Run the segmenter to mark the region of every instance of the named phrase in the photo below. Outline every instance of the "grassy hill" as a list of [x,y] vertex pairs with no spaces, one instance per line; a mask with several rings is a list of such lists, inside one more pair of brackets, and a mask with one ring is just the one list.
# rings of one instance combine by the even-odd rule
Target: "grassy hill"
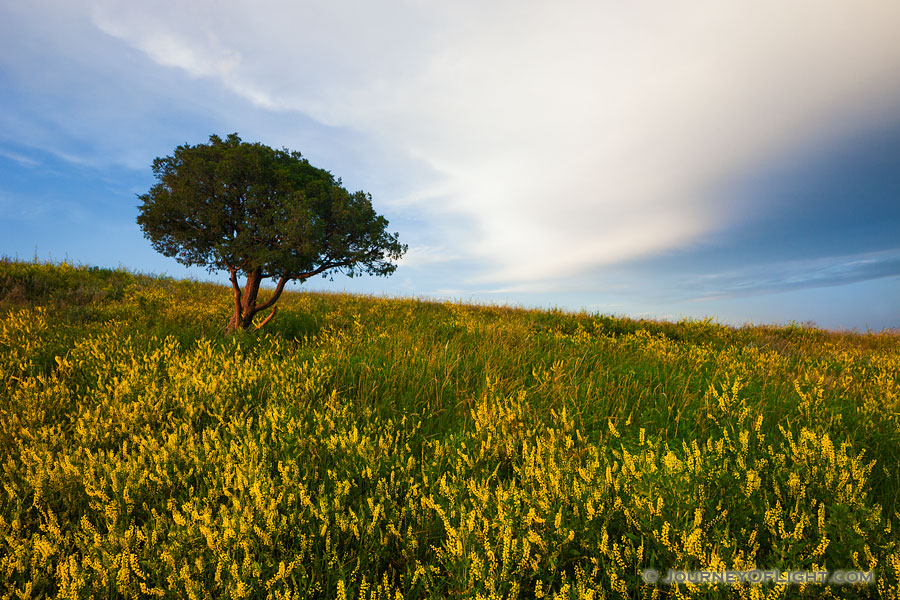
[[[594,315],[330,294],[285,293],[278,316],[262,333],[224,336],[231,292],[219,286],[92,268],[14,262],[0,264],[0,599],[21,597],[443,598],[885,597],[900,596],[900,335],[837,333],[798,326],[729,328],[705,321],[653,322]],[[672,585],[644,583],[653,570],[753,570],[873,572],[871,585]]]

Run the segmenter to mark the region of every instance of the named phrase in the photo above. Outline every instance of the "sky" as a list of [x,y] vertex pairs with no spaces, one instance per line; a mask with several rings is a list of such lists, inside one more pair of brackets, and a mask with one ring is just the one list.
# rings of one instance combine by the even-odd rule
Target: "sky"
[[508,1],[435,3],[418,0],[299,2],[214,0],[135,2],[105,0],[0,2],[0,255],[113,267],[224,282],[224,275],[184,266],[155,252],[136,224],[138,196],[155,182],[149,165],[181,144],[198,144],[235,131],[245,140],[300,151],[312,164],[335,173],[351,191],[364,189],[409,249],[391,278],[315,279],[302,288],[543,308],[670,320],[709,318],[730,325],[798,322],[834,329],[880,330],[900,327],[900,42],[896,41],[900,4],[894,0],[715,2]]

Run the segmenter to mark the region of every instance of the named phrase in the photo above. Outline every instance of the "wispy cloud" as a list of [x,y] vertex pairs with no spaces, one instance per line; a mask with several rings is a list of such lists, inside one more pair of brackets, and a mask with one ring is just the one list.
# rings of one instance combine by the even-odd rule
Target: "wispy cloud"
[[4,190],[0,190],[0,216],[11,221],[36,220],[44,217],[51,212],[52,206],[45,201],[26,198],[8,192]]
[[41,163],[37,160],[23,155],[19,153],[8,150],[4,148],[0,147],[0,156],[13,161],[25,167],[35,167]]
[[887,251],[781,262],[742,268],[726,272],[690,277],[675,286],[678,298],[702,301],[775,293],[801,289],[837,286],[886,277],[900,276],[900,247]]

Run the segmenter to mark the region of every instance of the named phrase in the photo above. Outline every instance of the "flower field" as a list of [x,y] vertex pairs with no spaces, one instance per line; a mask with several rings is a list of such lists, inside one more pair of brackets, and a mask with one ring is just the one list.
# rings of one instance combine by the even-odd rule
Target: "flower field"
[[[900,598],[900,337],[895,333],[835,333],[797,325],[729,328],[706,321],[653,322],[594,315],[332,294],[285,293],[278,316],[259,334],[223,335],[232,299],[225,287],[90,268],[5,261],[0,269],[0,598],[739,598]],[[864,585],[804,584],[671,585],[645,582],[648,572],[685,571],[871,571],[872,582]]]

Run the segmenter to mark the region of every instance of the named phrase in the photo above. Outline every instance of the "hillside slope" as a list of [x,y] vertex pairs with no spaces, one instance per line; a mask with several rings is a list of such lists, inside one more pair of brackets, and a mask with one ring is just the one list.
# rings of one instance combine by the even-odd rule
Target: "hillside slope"
[[[0,283],[0,596],[119,597],[347,598],[538,597],[657,597],[758,597],[761,592],[793,597],[898,597],[900,588],[900,335],[827,332],[798,326],[729,328],[706,322],[664,323],[591,315],[331,294],[285,293],[276,319],[259,334],[224,335],[231,292],[219,286],[90,268],[1,261]],[[871,585],[672,586],[646,582],[653,570],[742,571],[755,568],[788,571],[872,571]]]

